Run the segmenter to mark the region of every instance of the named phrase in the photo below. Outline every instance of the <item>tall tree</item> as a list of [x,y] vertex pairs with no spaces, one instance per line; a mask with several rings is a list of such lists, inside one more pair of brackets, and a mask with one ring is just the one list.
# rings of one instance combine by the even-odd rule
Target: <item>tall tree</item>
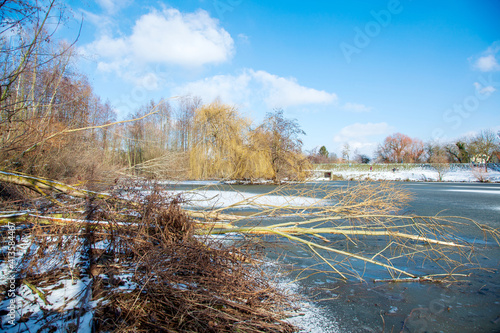
[[383,143],[379,147],[377,151],[378,158],[383,162],[396,163],[411,163],[420,162],[424,153],[424,145],[422,141],[418,139],[413,139],[401,133],[396,133],[387,137],[386,137]]
[[268,112],[264,121],[260,127],[268,134],[268,145],[270,152],[272,169],[274,174],[272,179],[276,182],[280,182],[284,178],[303,177],[305,169],[310,166],[301,151],[303,143],[300,136],[305,134],[295,119],[289,119],[285,118],[284,113],[282,109],[276,109],[272,112]]
[[343,146],[342,151],[342,158],[348,162],[349,162],[350,158],[350,151],[351,149],[349,143],[346,142]]
[[[113,118],[111,112],[103,112],[103,105],[95,95],[85,77],[70,69],[70,65],[74,58],[74,47],[66,42],[58,42],[54,37],[58,24],[62,24],[65,14],[56,0],[24,1],[5,0],[0,2],[0,56],[1,60],[0,83],[0,158],[3,168],[11,169],[50,176],[64,177],[72,174],[79,164],[83,165],[92,160],[85,156],[80,164],[74,156],[75,146],[81,151],[91,151],[103,146],[95,142],[102,139],[97,130],[82,132],[70,131],[72,129],[96,125],[106,122]],[[104,150],[100,149],[99,154],[95,151],[90,156],[98,156]]]
[[475,162],[484,163],[485,165],[485,170],[487,170],[487,164],[491,159],[494,153],[499,150],[500,146],[500,141],[498,136],[493,131],[489,130],[483,130],[478,134],[471,138],[468,143],[469,151],[471,157]]
[[325,146],[321,146],[321,148],[319,150],[319,155],[325,158],[328,158],[329,157],[329,153],[326,147]]
[[249,125],[249,121],[240,116],[234,107],[217,102],[199,107],[195,112],[192,130],[192,147],[190,151],[190,160],[191,176],[198,179],[219,178],[227,179],[238,178],[238,175],[241,171],[241,161],[244,154],[244,138]]
[[177,136],[176,134],[177,150],[185,152],[189,151],[191,139],[193,123],[196,110],[202,106],[202,102],[201,98],[194,96],[185,96],[180,99],[179,104],[177,111],[177,121],[176,128]]

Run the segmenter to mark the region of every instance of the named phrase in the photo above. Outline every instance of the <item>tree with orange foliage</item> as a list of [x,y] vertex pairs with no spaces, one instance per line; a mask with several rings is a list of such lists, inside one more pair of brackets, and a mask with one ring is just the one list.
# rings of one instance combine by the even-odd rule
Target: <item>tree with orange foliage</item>
[[418,139],[409,137],[409,136],[399,133],[392,134],[394,135],[386,137],[383,144],[379,145],[377,152],[379,161],[387,163],[415,163],[420,162],[424,154],[424,145],[422,141]]

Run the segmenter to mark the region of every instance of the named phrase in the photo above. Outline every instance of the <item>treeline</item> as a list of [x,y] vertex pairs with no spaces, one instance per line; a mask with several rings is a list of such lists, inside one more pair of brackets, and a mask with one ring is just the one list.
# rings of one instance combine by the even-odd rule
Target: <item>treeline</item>
[[0,155],[2,169],[20,171],[31,174],[51,176],[58,175],[64,176],[81,173],[92,169],[91,160],[99,159],[99,149],[104,133],[96,130],[68,132],[73,129],[91,126],[98,126],[114,121],[114,114],[108,104],[102,102],[93,92],[88,80],[74,69],[75,51],[73,45],[52,40],[56,28],[51,15],[56,15],[55,2],[3,1],[0,4],[1,17],[0,28],[0,56],[1,60],[0,85]]
[[384,140],[378,147],[373,158],[357,151],[352,152],[349,143],[345,143],[342,149],[342,157],[338,158],[334,153],[329,153],[325,146],[307,152],[308,159],[314,164],[335,163],[350,163],[350,162],[367,164],[371,162],[382,163],[486,163],[500,163],[500,132],[495,133],[493,130],[484,130],[475,135],[461,138],[450,142],[442,142],[432,141],[424,142],[417,138],[412,138],[404,134],[398,133],[388,136]]
[[[302,142],[299,135],[304,134],[296,122],[285,118],[281,109],[268,113],[262,124],[254,126],[250,120],[242,117],[234,107],[217,102],[205,105],[196,97],[184,97],[174,101],[168,100],[152,101],[129,116],[127,121],[116,122],[116,116],[110,104],[102,101],[93,90],[86,77],[75,69],[76,54],[74,46],[54,39],[54,34],[59,24],[64,24],[64,14],[54,1],[18,1],[9,0],[0,2],[1,19],[0,26],[1,71],[0,76],[0,161],[2,169],[52,178],[98,178],[110,174],[110,170],[149,176],[187,178],[250,179],[265,178],[279,181],[285,178],[302,179],[305,175],[304,170],[310,167],[301,152]],[[54,17],[59,17],[59,21],[54,25]]]
[[411,138],[406,135],[399,133],[389,136],[385,140],[378,148],[376,152],[376,161],[382,163],[472,163],[487,163],[494,162],[498,163],[500,156],[500,132],[496,133],[491,130],[484,130],[475,135],[463,138],[450,142],[442,142],[430,141],[425,143],[419,139]]

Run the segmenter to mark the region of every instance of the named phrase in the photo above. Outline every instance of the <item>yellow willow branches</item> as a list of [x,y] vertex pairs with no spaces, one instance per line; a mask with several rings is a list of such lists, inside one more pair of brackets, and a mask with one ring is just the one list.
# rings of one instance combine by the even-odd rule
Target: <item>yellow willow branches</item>
[[[276,188],[269,192],[247,197],[239,201],[213,211],[237,214],[239,208],[251,208],[253,212],[237,218],[232,221],[233,226],[228,228],[214,225],[213,229],[198,230],[198,234],[223,234],[232,233],[248,235],[274,235],[287,239],[293,243],[304,246],[317,258],[343,279],[347,276],[360,276],[354,272],[340,272],[340,266],[353,268],[349,261],[358,260],[387,269],[391,275],[395,273],[405,275],[418,280],[418,274],[396,266],[402,264],[402,260],[412,261],[423,266],[431,262],[450,275],[453,270],[464,265],[473,264],[474,245],[467,242],[460,237],[460,227],[473,227],[478,233],[498,242],[498,230],[481,225],[470,219],[452,216],[437,216],[425,217],[397,214],[410,200],[409,193],[390,183],[360,183],[333,189],[326,186],[290,185]],[[273,198],[281,197],[285,203],[275,204]],[[337,247],[341,244],[352,245],[349,250]],[[325,258],[327,253],[335,254],[335,259]]]
[[[437,272],[432,273],[453,275],[460,268],[465,270],[478,267],[474,258],[475,252],[474,238],[469,235],[470,243],[461,238],[464,228],[476,231],[476,237],[487,237],[498,243],[499,231],[466,218],[440,216],[422,217],[400,213],[410,199],[409,193],[396,185],[388,183],[358,183],[337,187],[322,186],[305,183],[277,187],[268,192],[260,194],[240,193],[229,187],[201,188],[181,194],[182,210],[194,223],[195,233],[199,235],[212,235],[233,233],[258,237],[274,236],[302,247],[344,280],[348,276],[356,276],[361,279],[363,269],[356,262],[360,261],[367,265],[374,265],[386,269],[392,277],[404,275],[413,279],[422,277],[420,271],[414,268],[431,264]],[[134,213],[123,214],[120,207],[126,207],[140,215],[144,207],[141,197],[117,196],[89,191],[50,180],[0,171],[0,181],[24,186],[55,200],[51,193],[106,202],[115,210],[113,222],[126,221],[122,227],[136,227],[140,222],[134,220]],[[35,212],[30,215],[50,223],[74,223],[73,216],[58,216]],[[179,194],[174,196],[167,190],[160,188],[155,195],[170,200],[178,200]],[[24,216],[0,216],[2,223],[28,218]],[[190,205],[201,207],[205,199],[205,205],[213,207],[203,210],[191,210]],[[217,202],[220,194],[223,199],[233,196],[231,203]],[[213,209],[217,204],[223,207]]]

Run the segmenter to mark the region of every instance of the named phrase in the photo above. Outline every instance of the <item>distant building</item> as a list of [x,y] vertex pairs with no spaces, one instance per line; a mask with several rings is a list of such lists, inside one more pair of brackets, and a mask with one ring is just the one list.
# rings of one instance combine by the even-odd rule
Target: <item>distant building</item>
[[491,156],[491,157],[485,154],[478,154],[470,157],[470,162],[477,164],[492,163],[500,163],[500,152],[494,152]]
[[470,162],[474,163],[475,164],[482,164],[488,162],[489,156],[485,154],[478,154],[470,157]]

